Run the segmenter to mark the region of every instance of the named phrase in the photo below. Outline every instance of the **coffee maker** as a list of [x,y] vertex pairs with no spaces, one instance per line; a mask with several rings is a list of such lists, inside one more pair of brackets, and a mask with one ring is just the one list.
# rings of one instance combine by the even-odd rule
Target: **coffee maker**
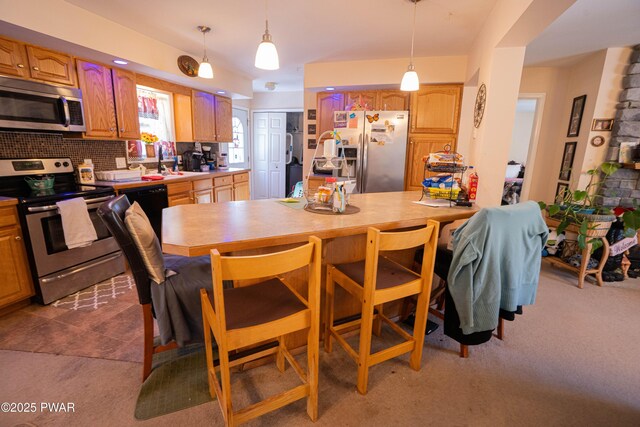
[[202,162],[203,153],[198,151],[192,150],[187,150],[182,154],[183,160],[183,169],[186,171],[200,171],[200,167]]

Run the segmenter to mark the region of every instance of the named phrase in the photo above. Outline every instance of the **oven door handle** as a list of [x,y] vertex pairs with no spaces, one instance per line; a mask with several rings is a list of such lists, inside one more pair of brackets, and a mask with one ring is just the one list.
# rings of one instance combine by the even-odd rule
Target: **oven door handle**
[[43,284],[63,279],[70,276],[105,263],[112,261],[123,255],[120,251],[115,254],[107,258],[104,258],[96,262],[79,267],[53,277],[49,277],[41,279],[40,282]]
[[[56,204],[36,207],[31,207],[27,208],[27,212],[44,212],[54,210],[58,208]],[[115,196],[107,196],[105,197],[90,199],[85,199],[88,206],[101,202],[108,201]]]

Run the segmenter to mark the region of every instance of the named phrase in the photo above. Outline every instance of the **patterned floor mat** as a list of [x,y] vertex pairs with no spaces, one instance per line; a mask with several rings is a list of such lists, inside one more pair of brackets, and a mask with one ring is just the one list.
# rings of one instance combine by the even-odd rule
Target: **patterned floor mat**
[[133,277],[128,274],[124,274],[116,276],[70,295],[54,302],[51,305],[55,307],[73,310],[93,310],[97,309],[101,306],[115,300],[121,295],[135,288],[135,283]]

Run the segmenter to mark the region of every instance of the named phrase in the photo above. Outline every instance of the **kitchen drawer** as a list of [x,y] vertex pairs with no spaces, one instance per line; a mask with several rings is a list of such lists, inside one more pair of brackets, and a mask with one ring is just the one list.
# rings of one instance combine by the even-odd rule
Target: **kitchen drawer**
[[191,193],[183,193],[178,195],[168,196],[168,205],[169,207],[181,205],[192,204],[193,201]]
[[167,184],[167,194],[170,196],[176,194],[184,193],[186,192],[190,192],[192,188],[191,183],[190,181],[186,181],[182,182]]
[[16,208],[12,206],[10,207],[4,207],[0,208],[0,227],[10,226],[18,224],[18,220]]
[[212,188],[212,181],[211,177],[206,179],[194,180],[193,183],[193,189],[194,191],[205,190]]
[[220,177],[218,178],[214,178],[214,186],[216,187],[220,186],[231,185],[233,182],[233,178],[230,174],[229,176]]
[[242,174],[237,174],[233,175],[233,182],[236,183],[241,182],[245,182],[249,181],[249,173],[240,173]]

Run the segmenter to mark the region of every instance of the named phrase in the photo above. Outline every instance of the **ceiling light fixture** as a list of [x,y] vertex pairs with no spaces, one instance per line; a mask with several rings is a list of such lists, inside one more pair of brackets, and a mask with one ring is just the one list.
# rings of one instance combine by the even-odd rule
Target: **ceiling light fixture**
[[266,24],[265,33],[263,34],[262,41],[258,47],[255,58],[255,67],[264,70],[275,70],[279,69],[279,59],[276,47],[272,40],[271,34],[269,33],[268,22],[268,0],[265,0],[265,12]]
[[325,90],[328,91],[333,91],[336,89],[333,87],[326,87]]
[[414,49],[415,29],[416,15],[417,3],[421,0],[408,0],[414,3],[413,22],[410,63],[407,70],[404,75],[402,79],[400,89],[403,91],[417,91],[420,85],[418,76],[416,72],[413,63]]
[[115,64],[122,65],[127,65],[128,63],[127,61],[119,59],[116,59],[111,62],[114,62]]
[[215,93],[220,94],[225,94],[226,92],[222,90],[219,90]]
[[212,67],[208,60],[206,50],[206,34],[211,31],[211,28],[207,26],[197,26],[198,30],[203,34],[203,40],[204,54],[203,59],[198,68],[198,77],[212,79],[214,76]]

